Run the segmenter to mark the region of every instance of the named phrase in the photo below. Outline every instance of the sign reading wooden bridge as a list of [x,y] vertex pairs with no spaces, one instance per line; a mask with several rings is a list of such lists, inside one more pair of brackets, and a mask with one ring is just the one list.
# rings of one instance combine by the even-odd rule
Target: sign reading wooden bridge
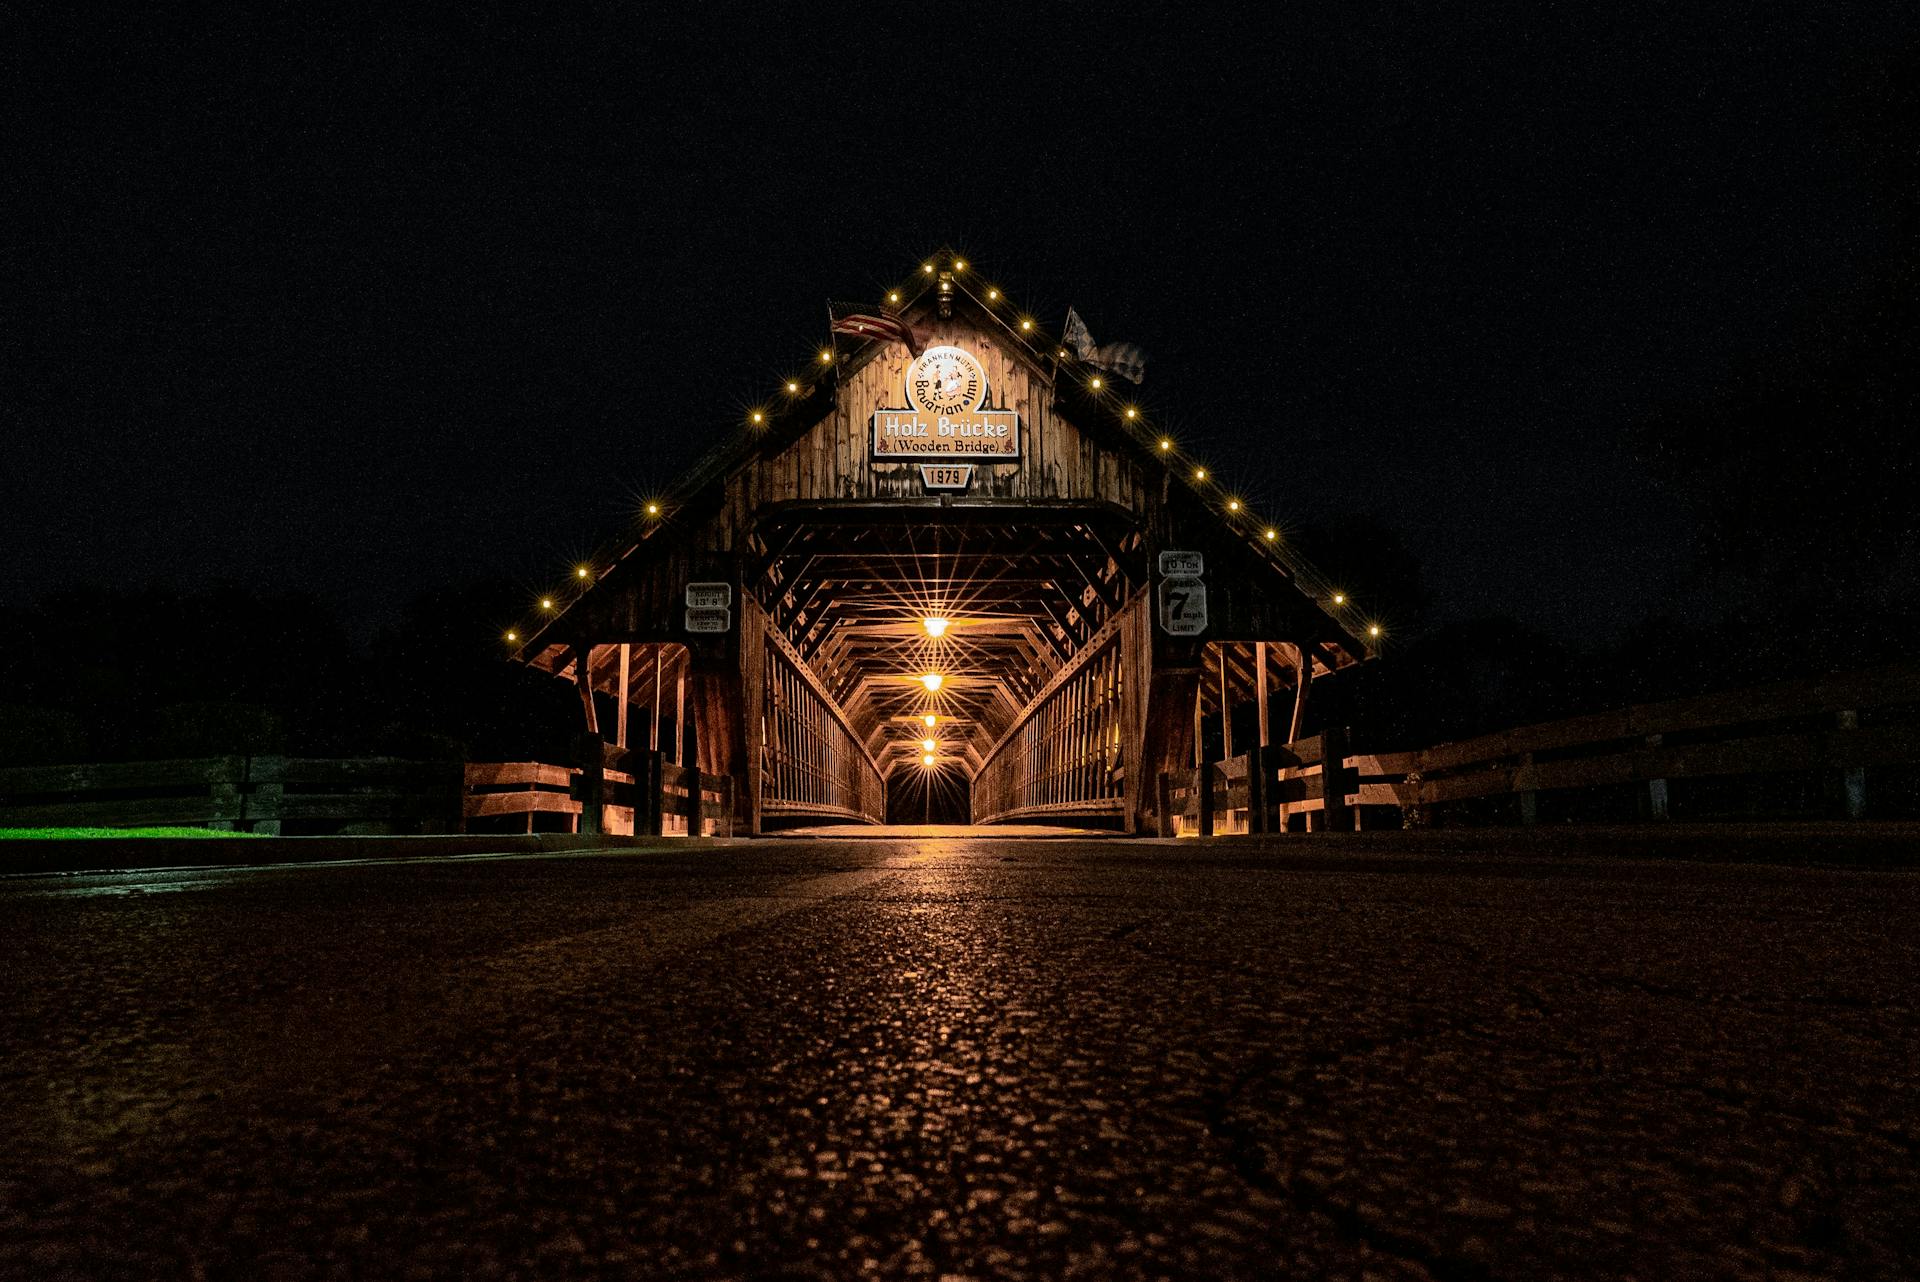
[[1231,749],[1236,720],[1273,746],[1299,738],[1313,682],[1368,658],[1372,634],[1348,603],[1173,442],[1154,433],[1134,387],[1047,336],[960,260],[942,253],[890,295],[890,326],[920,342],[865,337],[822,352],[811,381],[795,380],[579,574],[575,589],[517,648],[518,658],[576,684],[588,732],[607,746],[590,773],[628,753],[655,752],[700,780],[725,779],[735,832],[826,821],[883,822],[913,789],[959,798],[974,822],[1071,821],[1129,830],[1166,821],[1161,773],[1191,767],[1203,725]]

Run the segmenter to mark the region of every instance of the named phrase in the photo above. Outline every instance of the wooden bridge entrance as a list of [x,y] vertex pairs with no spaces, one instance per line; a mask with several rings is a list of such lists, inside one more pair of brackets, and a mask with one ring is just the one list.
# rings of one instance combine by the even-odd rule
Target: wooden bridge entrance
[[965,263],[945,253],[927,261],[857,324],[725,433],[729,438],[669,494],[647,501],[632,530],[587,563],[512,640],[519,659],[571,680],[581,692],[591,774],[639,749],[638,724],[675,763],[728,780],[734,830],[756,833],[802,823],[883,820],[888,780],[906,771],[967,781],[973,822],[1080,822],[1131,831],[1168,820],[1160,773],[1192,768],[1199,720],[1253,702],[1263,744],[1299,738],[1311,681],[1368,658],[1372,638],[1362,617],[1196,459],[1153,428],[1149,411],[1099,351],[1054,340]]

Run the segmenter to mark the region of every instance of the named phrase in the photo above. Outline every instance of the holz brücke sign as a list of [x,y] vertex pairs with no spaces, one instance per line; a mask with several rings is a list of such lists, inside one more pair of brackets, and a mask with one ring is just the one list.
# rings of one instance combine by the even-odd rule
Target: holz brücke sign
[[875,410],[872,419],[872,454],[875,459],[946,458],[1016,459],[1020,457],[1020,426],[1017,411],[982,409],[988,391],[984,367],[974,355],[958,347],[940,346],[927,349],[908,365],[905,381],[907,408]]

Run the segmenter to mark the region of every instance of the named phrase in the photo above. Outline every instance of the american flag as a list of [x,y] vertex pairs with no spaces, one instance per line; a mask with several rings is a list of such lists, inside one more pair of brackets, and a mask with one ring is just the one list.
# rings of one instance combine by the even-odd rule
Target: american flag
[[859,304],[829,302],[831,332],[871,341],[895,341],[905,344],[911,353],[917,356],[920,350],[919,340],[911,325],[899,316]]

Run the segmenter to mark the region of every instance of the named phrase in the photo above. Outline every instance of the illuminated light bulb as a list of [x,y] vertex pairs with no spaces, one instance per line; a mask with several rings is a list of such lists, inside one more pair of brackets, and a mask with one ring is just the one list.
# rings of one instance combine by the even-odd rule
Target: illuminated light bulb
[[937,692],[941,689],[944,679],[943,674],[933,673],[927,673],[918,678],[929,693]]
[[1138,412],[1136,408],[1132,407],[1128,407],[1125,411],[1125,417],[1131,420],[1137,418]]
[[925,726],[929,728],[935,727],[938,719],[936,715],[929,713],[924,716],[923,721]]
[[987,298],[990,302],[999,300],[1000,294],[997,289],[990,288],[987,292]]
[[931,753],[924,753],[921,758],[923,766],[932,767],[935,762],[935,756]]
[[930,275],[934,273],[935,267],[930,263],[923,264],[923,273]]
[[1238,512],[1241,508],[1241,504],[1236,498],[1228,502],[1227,507],[1230,512]]
[[1102,381],[1097,375],[1089,379],[1089,386],[1096,390],[1102,388]]
[[1207,477],[1207,471],[1203,468],[1196,468],[1193,475],[1196,481],[1204,481]]
[[1058,352],[1059,357],[1062,359],[1068,358],[1069,354],[1066,348],[1061,348]]
[[1368,635],[1372,638],[1378,638],[1381,634],[1381,628],[1377,625],[1370,625],[1368,629]]
[[896,291],[889,291],[888,298],[889,303],[897,304],[900,300],[900,294]]
[[933,752],[937,745],[935,740],[931,738],[926,738],[921,741],[921,746],[924,751],[929,753]]
[[660,508],[657,503],[649,502],[646,506],[646,513],[650,516],[659,516]]
[[1020,324],[1022,331],[1031,331],[1033,327],[1033,322],[1029,319],[1023,319]]
[[926,617],[921,620],[922,627],[930,637],[937,639],[944,636],[949,626],[949,620],[941,617]]
[[833,353],[829,350],[823,350],[820,354],[820,359],[823,364],[830,364],[833,359]]
[[1273,541],[1277,540],[1278,534],[1277,530],[1270,528],[1264,531],[1264,537],[1269,541]]
[[956,258],[953,262],[953,270],[958,271],[965,271],[967,264],[963,259]]
[[589,569],[585,566],[576,567],[576,578],[584,580],[589,577]]
[[1336,592],[1332,598],[1334,604],[1339,605],[1343,605],[1346,600],[1345,593]]
[[509,630],[505,635],[506,642],[517,642],[518,638],[517,632]]
[[1172,441],[1167,438],[1162,438],[1159,443],[1159,447],[1162,452],[1167,452],[1171,450],[1173,446]]
[[800,386],[797,381],[789,380],[786,385],[786,388],[789,393],[797,393]]
[[751,417],[751,421],[756,424],[763,422],[764,416],[762,412],[757,410],[752,412]]
[[544,610],[549,610],[553,609],[554,605],[552,598],[542,598],[540,602],[540,608]]

